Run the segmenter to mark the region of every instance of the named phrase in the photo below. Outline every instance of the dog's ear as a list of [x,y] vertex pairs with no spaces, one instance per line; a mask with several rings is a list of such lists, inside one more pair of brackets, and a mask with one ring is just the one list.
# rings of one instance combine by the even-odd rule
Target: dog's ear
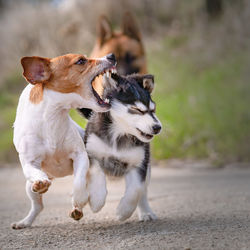
[[138,74],[132,74],[134,75],[127,76],[127,77],[132,79],[136,81],[141,87],[145,89],[150,93],[152,93],[152,92],[154,88],[154,76],[150,74],[144,74],[146,75]]
[[139,41],[141,41],[141,34],[138,26],[136,21],[135,20],[133,16],[130,12],[125,12],[123,18],[122,26],[123,32],[126,35],[130,37]]
[[106,16],[102,15],[103,16],[100,16],[97,26],[97,31],[99,39],[100,45],[102,45],[108,40],[112,37],[113,33],[112,29],[111,24]]
[[143,88],[149,91],[149,93],[153,93],[152,92],[154,88],[154,77],[155,76],[148,74],[143,76],[143,80],[142,85],[143,83]]
[[21,59],[21,63],[24,71],[23,70],[23,75],[28,82],[34,85],[37,84],[41,84],[45,83],[49,79],[51,75],[50,64],[50,60],[47,58],[38,57],[32,56],[34,57],[24,57]]

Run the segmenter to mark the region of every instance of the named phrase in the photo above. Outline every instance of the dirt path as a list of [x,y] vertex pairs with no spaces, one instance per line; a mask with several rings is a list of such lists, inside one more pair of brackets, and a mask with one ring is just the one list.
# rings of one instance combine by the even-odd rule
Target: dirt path
[[109,182],[109,193],[105,207],[97,214],[93,214],[87,206],[85,210],[83,219],[77,223],[67,216],[71,207],[70,197],[72,177],[55,180],[44,198],[45,208],[30,229],[18,230],[12,230],[10,226],[11,222],[18,220],[26,214],[30,205],[24,190],[24,178],[20,168],[14,169],[0,169],[0,219],[1,223],[0,232],[0,249],[30,249],[34,248],[41,249],[228,249],[250,249],[250,168],[240,169],[229,168],[220,170],[202,169],[204,170],[181,170],[154,168],[152,172],[152,180],[149,190],[150,204],[160,220],[153,222],[138,222],[136,214],[127,221],[122,223],[117,221],[115,215],[115,209],[123,191],[123,182]]

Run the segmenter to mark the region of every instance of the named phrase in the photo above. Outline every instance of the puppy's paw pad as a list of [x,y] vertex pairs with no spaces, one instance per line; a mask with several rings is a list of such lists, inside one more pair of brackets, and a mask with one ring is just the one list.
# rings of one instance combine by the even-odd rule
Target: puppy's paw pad
[[139,221],[150,221],[157,220],[158,219],[156,215],[153,213],[143,213],[139,215]]
[[78,210],[79,209],[74,209],[74,210],[70,212],[70,217],[74,219],[75,220],[80,220],[83,216],[83,215],[82,211]]
[[28,224],[16,222],[15,222],[11,224],[11,228],[14,229],[21,229],[26,228],[31,226]]
[[48,189],[51,184],[52,183],[48,180],[46,180],[40,181],[42,180],[38,180],[34,182],[32,186],[32,191],[34,192],[38,192],[40,194],[45,193]]

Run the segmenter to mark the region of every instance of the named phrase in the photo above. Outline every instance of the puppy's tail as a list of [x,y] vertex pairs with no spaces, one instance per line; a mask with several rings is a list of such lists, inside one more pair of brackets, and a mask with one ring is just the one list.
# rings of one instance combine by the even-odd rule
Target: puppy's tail
[[87,119],[89,119],[90,118],[92,114],[92,110],[91,109],[83,108],[82,109],[78,109],[79,112]]

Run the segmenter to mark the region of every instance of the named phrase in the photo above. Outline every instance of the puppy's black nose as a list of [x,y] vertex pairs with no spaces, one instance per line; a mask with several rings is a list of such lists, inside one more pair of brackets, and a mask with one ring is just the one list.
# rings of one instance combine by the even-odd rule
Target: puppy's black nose
[[161,130],[161,126],[159,125],[155,125],[152,127],[153,131],[154,134],[158,134]]
[[116,59],[114,54],[113,53],[109,53],[111,54],[106,55],[106,59],[110,61],[111,63],[115,64],[116,63]]

